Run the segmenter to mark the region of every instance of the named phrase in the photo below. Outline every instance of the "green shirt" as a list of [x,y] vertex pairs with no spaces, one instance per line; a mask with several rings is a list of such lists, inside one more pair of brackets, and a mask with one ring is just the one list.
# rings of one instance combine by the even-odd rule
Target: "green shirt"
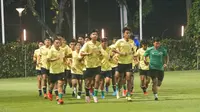
[[154,46],[149,48],[148,48],[145,53],[144,56],[146,56],[144,57],[149,56],[150,60],[150,69],[160,70],[164,71],[164,69],[163,65],[164,63],[163,64],[164,60],[165,56],[167,56],[167,50],[165,48],[161,47],[160,47],[157,49],[154,48]]

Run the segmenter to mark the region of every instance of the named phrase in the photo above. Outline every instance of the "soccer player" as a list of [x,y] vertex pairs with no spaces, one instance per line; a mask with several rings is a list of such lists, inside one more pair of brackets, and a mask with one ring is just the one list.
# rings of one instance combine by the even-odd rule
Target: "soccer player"
[[85,43],[86,43],[91,40],[89,37],[85,37]]
[[51,48],[48,53],[47,58],[48,62],[50,63],[50,67],[49,71],[50,73],[49,78],[50,84],[48,96],[48,97],[51,101],[53,97],[52,93],[53,87],[54,89],[54,84],[57,83],[58,91],[59,100],[56,102],[59,104],[63,104],[64,102],[62,98],[63,94],[63,90],[64,78],[65,78],[64,73],[64,62],[65,54],[60,48],[61,43],[60,39],[56,38],[55,37],[53,44],[55,46],[51,47]]
[[85,45],[81,48],[80,55],[86,58],[85,59],[86,70],[84,74],[85,84],[86,98],[86,102],[90,103],[90,95],[89,90],[91,86],[91,82],[95,77],[94,92],[94,102],[97,103],[98,101],[97,96],[100,80],[100,75],[101,67],[98,65],[102,62],[100,61],[101,55],[101,51],[100,42],[97,41],[98,37],[98,32],[97,30],[93,30],[90,35],[91,41],[86,42],[88,43],[83,44]]
[[47,81],[49,73],[49,62],[47,60],[47,56],[49,51],[51,47],[51,40],[47,38],[47,39],[44,40],[44,44],[46,44],[40,48],[40,52],[38,58],[37,64],[40,64],[40,60],[41,62],[41,67],[42,79],[42,83],[44,96],[45,100],[47,97]]
[[117,73],[115,74],[116,82],[117,99],[119,99],[120,98],[119,93],[121,86],[121,79],[125,77],[125,78],[127,82],[127,86],[128,90],[127,95],[127,100],[129,101],[133,100],[131,98],[131,93],[132,83],[131,79],[132,71],[132,66],[133,54],[135,50],[134,51],[133,45],[129,42],[130,40],[130,36],[131,30],[129,28],[125,27],[123,30],[123,35],[124,35],[123,39],[119,39],[115,44],[115,50],[112,50],[115,52],[119,54],[118,59],[118,64]]
[[[147,48],[147,42],[145,41],[143,41],[141,42],[142,48],[138,49],[136,55],[134,56],[136,56],[138,61],[136,62],[139,62],[139,71],[141,83],[140,86],[143,91],[144,95],[148,95],[147,89],[148,87],[149,82],[150,84],[149,71],[149,65],[145,64],[144,61],[144,54]],[[149,63],[149,58],[147,58],[148,60]]]
[[[112,72],[111,70],[112,74],[112,82],[113,94],[111,95],[116,96],[116,88],[115,75],[118,64],[118,54],[113,52],[111,52],[110,56],[111,54],[110,64],[111,62]],[[108,47],[112,49],[113,49],[116,42],[116,39],[113,39],[112,43],[113,44]]]
[[63,92],[65,95],[66,91],[67,84],[68,82],[71,88],[71,73],[70,69],[71,71],[70,67],[70,63],[68,59],[68,57],[71,57],[72,50],[71,49],[67,44],[66,40],[62,37],[60,37],[61,41],[61,45],[60,49],[64,52],[66,57],[65,56],[64,64],[65,68],[65,72],[64,75],[65,73],[65,78],[63,88]]
[[101,66],[101,74],[100,72],[101,78],[100,86],[101,92],[101,96],[103,100],[105,98],[104,91],[104,83],[106,83],[105,88],[106,86],[106,91],[108,94],[108,89],[110,85],[111,72],[112,68],[111,69],[110,59],[111,59],[110,55],[112,51],[111,50],[108,46],[107,38],[102,38],[101,41],[101,45],[102,49],[101,51],[102,55]]
[[[156,101],[157,99],[158,101],[158,88],[156,87],[161,86],[157,83],[160,82],[160,85],[164,77],[164,68],[166,68],[168,63],[168,55],[166,49],[164,47],[160,46],[160,41],[157,37],[153,42],[153,46],[147,49],[145,53],[144,52],[145,60],[144,58],[144,62],[147,66],[149,64],[150,70],[150,76],[152,79],[153,84],[152,86],[152,90]],[[148,63],[147,57],[149,56],[150,60],[150,62]]]
[[75,51],[76,40],[73,39],[70,43],[69,45],[72,51]]
[[[79,54],[81,47],[81,43],[77,42],[79,43],[76,43],[75,51],[72,52],[72,64],[71,68],[72,78],[72,86],[74,94],[77,95],[77,99],[81,99],[82,85],[83,80],[83,76],[84,60],[83,61],[82,56],[80,59]],[[77,92],[77,83],[78,85],[78,95]]]
[[38,87],[39,96],[42,96],[42,89],[41,91],[42,87],[41,88],[42,83],[41,85],[42,79],[41,66],[41,62],[36,62],[38,61],[37,57],[38,59],[40,52],[40,47],[44,45],[43,42],[39,42],[38,44],[39,48],[34,51],[33,60],[36,64],[36,71],[37,75]]
[[85,42],[83,41],[85,41],[84,38],[85,37],[79,36],[78,38],[78,42],[82,45],[80,46],[83,46]]

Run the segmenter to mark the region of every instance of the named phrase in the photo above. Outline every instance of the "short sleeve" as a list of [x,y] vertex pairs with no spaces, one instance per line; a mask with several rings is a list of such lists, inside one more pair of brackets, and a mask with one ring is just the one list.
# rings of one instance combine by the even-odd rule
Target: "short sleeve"
[[86,44],[88,43],[84,44],[80,51],[81,52],[86,52],[87,54],[88,48],[88,44]]
[[144,54],[145,57],[150,55],[150,53],[151,49],[149,47]]
[[165,49],[163,49],[163,56],[167,56],[167,50]]
[[119,40],[114,44],[113,48],[115,49],[119,48],[120,44],[120,40]]

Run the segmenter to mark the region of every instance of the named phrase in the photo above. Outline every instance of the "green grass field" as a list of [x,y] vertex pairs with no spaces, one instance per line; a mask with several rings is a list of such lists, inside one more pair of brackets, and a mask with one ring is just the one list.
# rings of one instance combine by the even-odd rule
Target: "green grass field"
[[0,112],[57,112],[55,111],[63,112],[93,112],[91,111],[100,112],[200,112],[200,71],[183,71],[179,72],[166,72],[164,81],[162,86],[159,92],[159,101],[153,101],[154,98],[152,94],[151,89],[149,89],[149,96],[144,96],[139,86],[139,78],[136,74],[135,81],[135,93],[133,96],[133,102],[126,102],[125,97],[118,100],[109,93],[104,100],[100,99],[98,104],[91,102],[90,104],[86,104],[83,99],[79,100],[72,98],[70,94],[72,90],[68,89],[68,94],[64,96],[65,105],[57,105],[55,101],[46,100],[38,96],[36,84],[36,78],[25,78],[3,79],[0,80]]

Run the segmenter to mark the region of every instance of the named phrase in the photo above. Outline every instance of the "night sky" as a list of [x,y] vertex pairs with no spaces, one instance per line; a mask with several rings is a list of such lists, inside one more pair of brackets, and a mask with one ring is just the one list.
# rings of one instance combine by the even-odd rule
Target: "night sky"
[[[176,37],[176,38],[180,37],[180,31],[181,25],[186,25],[187,21],[185,0],[153,0],[153,10],[146,19],[143,28],[143,32],[144,38],[149,38],[152,36],[161,36],[163,31],[167,30],[164,34],[164,37]],[[104,28],[106,31],[106,36],[111,37],[120,37],[120,16],[118,4],[117,5],[116,0],[90,0],[90,25],[91,23],[90,29],[95,28],[99,29]],[[19,34],[19,21],[18,12],[14,9],[22,3],[12,3],[12,4],[5,6],[5,13],[6,35],[6,42],[15,41]],[[27,9],[27,13],[23,14],[22,18],[23,28],[27,29],[28,35],[28,41],[36,41],[41,40],[41,26],[32,15],[32,13]],[[76,0],[76,4],[77,30],[77,35],[86,33],[88,29],[88,19],[87,2],[84,0]],[[47,15],[46,19],[47,23],[52,29],[54,31],[55,26],[51,24],[51,17],[52,13],[49,9],[49,4],[47,4],[46,11],[46,15]],[[36,0],[36,7],[39,12],[40,10],[40,0]],[[134,1],[128,3],[133,4],[133,8],[135,5]],[[133,32],[136,34],[139,32]],[[66,38],[71,38],[70,36]]]

